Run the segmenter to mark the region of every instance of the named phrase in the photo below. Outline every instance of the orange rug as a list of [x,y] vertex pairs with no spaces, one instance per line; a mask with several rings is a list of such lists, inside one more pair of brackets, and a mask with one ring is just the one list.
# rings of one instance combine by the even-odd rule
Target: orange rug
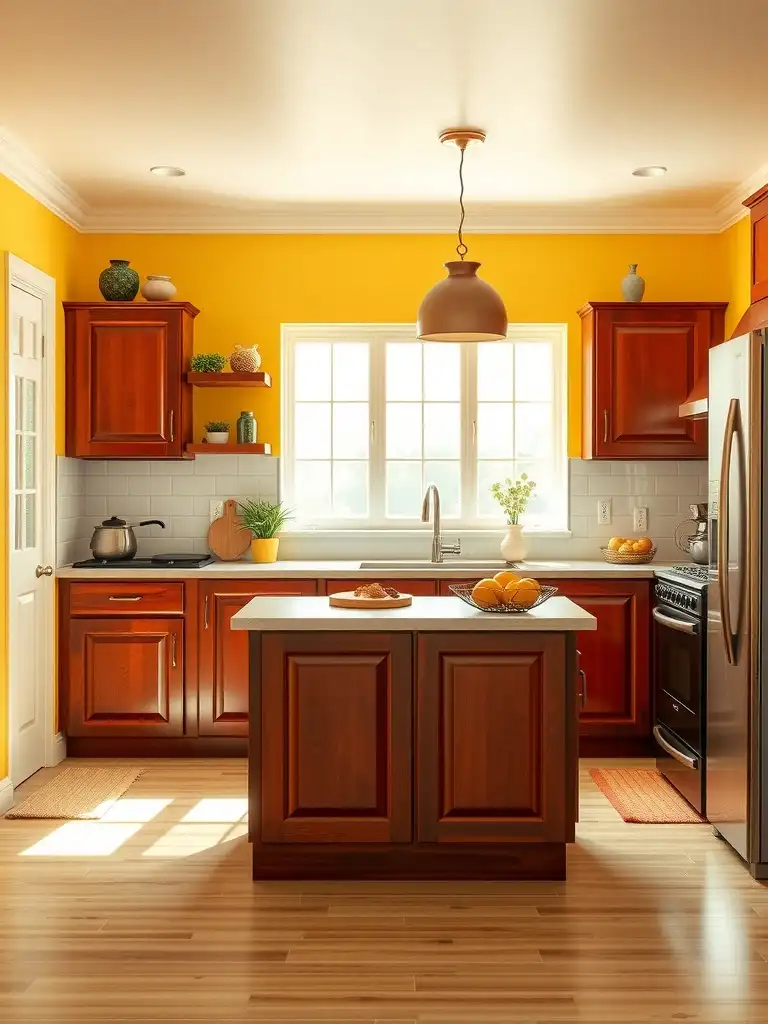
[[701,823],[705,821],[670,784],[659,772],[653,769],[589,769],[592,779],[625,821],[631,823],[656,824],[674,824]]

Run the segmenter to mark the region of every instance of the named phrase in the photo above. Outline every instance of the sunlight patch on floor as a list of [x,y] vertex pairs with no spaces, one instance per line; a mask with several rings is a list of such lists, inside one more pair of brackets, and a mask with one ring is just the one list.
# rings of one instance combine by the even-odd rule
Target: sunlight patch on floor
[[173,798],[141,799],[120,798],[101,815],[99,820],[103,822],[119,822],[123,823],[134,822],[145,823],[150,821],[173,802]]
[[20,856],[109,856],[141,829],[142,823],[87,821],[73,821],[61,826],[27,849],[21,852]]
[[143,857],[169,858],[178,858],[187,857],[211,849],[229,837],[232,827],[230,822],[213,824],[179,824],[172,827],[143,852]]
[[183,817],[182,822],[219,823],[235,823],[243,820],[247,814],[248,806],[247,798],[206,798],[201,800]]

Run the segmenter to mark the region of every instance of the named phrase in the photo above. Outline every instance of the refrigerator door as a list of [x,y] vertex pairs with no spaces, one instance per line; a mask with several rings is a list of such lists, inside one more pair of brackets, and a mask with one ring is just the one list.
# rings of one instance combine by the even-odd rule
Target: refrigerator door
[[[710,563],[708,592],[706,782],[708,820],[744,859],[750,860],[749,836],[750,710],[752,687],[752,654],[750,636],[750,508],[752,500],[749,464],[753,425],[753,383],[762,366],[761,335],[747,335],[711,348],[709,367],[709,473]],[[759,446],[760,431],[755,439]]]

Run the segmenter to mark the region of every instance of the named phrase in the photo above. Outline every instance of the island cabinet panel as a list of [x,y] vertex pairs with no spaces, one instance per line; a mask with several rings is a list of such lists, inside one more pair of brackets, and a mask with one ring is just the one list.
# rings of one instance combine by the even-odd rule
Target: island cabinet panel
[[707,457],[707,424],[679,416],[678,410],[697,381],[707,378],[709,347],[724,340],[724,318],[726,303],[624,303],[594,302],[581,308],[585,384],[583,450],[584,458],[633,459],[703,459]]
[[248,634],[230,629],[231,618],[255,596],[313,596],[316,592],[316,580],[235,581],[231,580],[216,580],[200,584],[198,632],[199,637],[197,695],[198,736],[248,737],[249,732]]
[[117,458],[181,458],[192,431],[192,391],[183,378],[192,349],[192,321],[198,310],[186,303],[64,303],[66,327],[66,382],[67,392],[66,455],[78,457]]
[[262,661],[257,683],[261,707],[261,841],[265,843],[408,843],[411,838],[411,673],[412,647],[410,635],[339,633],[320,634],[265,634],[262,639]]
[[536,634],[458,634],[420,634],[418,640],[417,701],[417,809],[417,840],[424,843],[467,842],[505,842],[512,838],[563,842],[570,805],[566,781],[572,741],[567,728],[571,690],[564,682],[566,672],[566,645],[563,636]]
[[578,633],[579,666],[585,674],[585,690],[580,712],[580,737],[624,739],[649,737],[651,729],[650,698],[650,582],[643,580],[552,580],[562,593],[597,618],[597,631]]
[[110,619],[72,619],[68,638],[66,732],[72,737],[179,737],[184,731],[183,687],[184,682],[183,619],[174,619],[117,617]]

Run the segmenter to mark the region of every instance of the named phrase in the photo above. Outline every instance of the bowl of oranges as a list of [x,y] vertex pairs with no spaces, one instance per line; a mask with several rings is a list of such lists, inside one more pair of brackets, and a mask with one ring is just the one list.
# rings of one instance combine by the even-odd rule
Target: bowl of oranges
[[493,577],[485,578],[475,583],[451,584],[449,588],[454,594],[471,606],[484,612],[505,613],[519,613],[526,612],[547,600],[557,592],[557,588],[543,585],[533,578],[522,577],[510,570],[503,570]]
[[634,538],[612,537],[606,547],[602,547],[601,551],[606,562],[617,564],[646,564],[651,562],[655,556],[656,550],[652,540],[647,537]]

